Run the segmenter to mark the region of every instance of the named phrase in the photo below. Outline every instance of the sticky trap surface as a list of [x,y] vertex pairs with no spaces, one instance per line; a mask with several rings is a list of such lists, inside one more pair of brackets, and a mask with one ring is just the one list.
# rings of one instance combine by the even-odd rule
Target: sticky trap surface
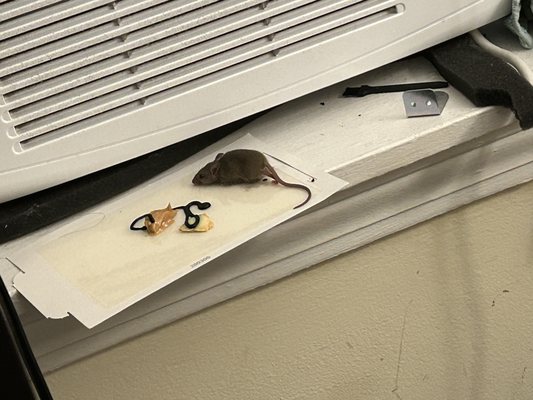
[[[71,314],[89,328],[96,325],[152,293],[187,274],[233,248],[325,199],[346,185],[344,181],[319,171],[314,171],[248,135],[227,146],[216,149],[206,157],[195,162],[184,162],[172,171],[152,181],[141,188],[104,204],[85,215],[47,234],[27,248],[7,257],[24,272],[15,277],[14,285],[33,305],[49,318],[62,318]],[[219,186],[194,186],[191,181],[196,172],[207,163],[215,159],[217,153],[240,148],[254,149],[275,157],[268,160],[287,182],[306,184],[312,191],[311,200],[303,207],[292,209],[308,196],[303,190],[263,181],[249,185]],[[185,220],[184,211],[178,211],[174,223],[157,236],[149,236],[145,231],[130,231],[129,226],[134,219],[153,210],[165,208],[169,202],[174,206],[184,205],[194,200],[211,203],[211,207],[203,211],[191,208],[195,214],[207,213],[214,223],[214,228],[207,232],[185,233],[178,230]],[[309,175],[317,179],[312,183]]]

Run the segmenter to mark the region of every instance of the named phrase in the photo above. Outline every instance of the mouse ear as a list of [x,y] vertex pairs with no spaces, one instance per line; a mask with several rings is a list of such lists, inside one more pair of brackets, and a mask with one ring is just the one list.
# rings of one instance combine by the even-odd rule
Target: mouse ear
[[[213,176],[216,176],[218,173],[220,167],[220,163],[218,161],[214,161],[211,165],[210,167],[210,171]],[[218,159],[218,156],[217,157]]]
[[221,158],[223,157],[224,153],[218,153],[215,159],[215,161],[217,161]]

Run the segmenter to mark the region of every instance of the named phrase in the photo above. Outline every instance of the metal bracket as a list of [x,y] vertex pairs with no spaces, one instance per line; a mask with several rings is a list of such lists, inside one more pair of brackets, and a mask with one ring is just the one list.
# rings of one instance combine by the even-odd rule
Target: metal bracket
[[403,100],[407,117],[432,116],[441,114],[447,102],[449,97],[447,93],[439,91],[434,91],[427,89],[426,90],[408,91],[403,93]]

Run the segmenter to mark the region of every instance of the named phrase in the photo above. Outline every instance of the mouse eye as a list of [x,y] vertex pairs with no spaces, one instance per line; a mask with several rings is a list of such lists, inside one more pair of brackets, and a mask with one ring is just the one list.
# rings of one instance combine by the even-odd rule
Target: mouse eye
[[204,179],[205,177],[205,175],[204,174],[200,174],[199,177],[200,179]]

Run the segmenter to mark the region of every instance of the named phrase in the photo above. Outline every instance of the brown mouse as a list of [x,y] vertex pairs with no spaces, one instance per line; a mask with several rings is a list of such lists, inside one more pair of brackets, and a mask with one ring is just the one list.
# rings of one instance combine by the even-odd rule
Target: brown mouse
[[238,149],[224,153],[220,153],[216,156],[215,160],[205,165],[193,178],[192,183],[196,185],[204,185],[219,184],[223,185],[246,184],[256,183],[261,180],[263,176],[267,176],[285,186],[302,189],[306,191],[308,195],[306,200],[294,208],[298,208],[306,204],[311,199],[311,192],[309,188],[301,184],[288,183],[281,179],[277,173],[268,161],[264,154],[256,150],[242,149]]

